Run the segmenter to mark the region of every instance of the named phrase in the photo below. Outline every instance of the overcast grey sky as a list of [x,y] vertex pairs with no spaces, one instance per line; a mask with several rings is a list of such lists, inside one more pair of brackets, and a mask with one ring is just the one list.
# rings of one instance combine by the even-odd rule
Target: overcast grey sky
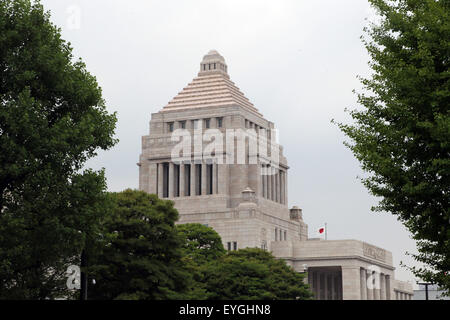
[[375,19],[366,0],[270,0],[192,0],[188,1],[136,0],[42,0],[42,4],[52,13],[52,21],[62,28],[63,37],[73,45],[75,57],[81,57],[86,63],[89,71],[96,76],[102,88],[109,110],[118,112],[117,138],[121,140],[113,150],[102,153],[88,164],[95,169],[106,167],[109,190],[114,191],[138,187],[138,169],[136,165],[140,152],[141,136],[148,134],[151,113],[157,112],[197,75],[201,58],[211,49],[217,49],[225,58],[231,78],[266,118],[274,122],[290,166],[289,177],[289,206],[297,205],[301,207],[312,234],[315,228],[328,223],[328,239],[359,239],[393,251],[397,279],[414,281],[412,274],[399,265],[400,261],[410,265],[415,263],[405,252],[415,252],[415,244],[402,224],[389,214],[372,213],[369,208],[377,202],[362,185],[356,176],[363,174],[358,162],[343,144],[344,136],[329,120],[352,121],[343,108],[357,108],[356,97],[351,91],[360,87],[356,75],[369,75],[368,56],[360,40],[366,18]]

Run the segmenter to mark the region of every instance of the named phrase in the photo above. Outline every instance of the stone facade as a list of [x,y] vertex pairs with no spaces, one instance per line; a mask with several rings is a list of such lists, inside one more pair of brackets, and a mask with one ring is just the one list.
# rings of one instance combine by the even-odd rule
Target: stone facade
[[393,299],[410,298],[413,292],[411,285],[395,280],[391,252],[357,240],[318,240],[308,239],[308,225],[303,221],[302,210],[297,207],[289,209],[287,183],[289,168],[281,146],[277,142],[273,123],[265,119],[229,78],[227,66],[223,57],[215,51],[210,51],[202,60],[198,76],[158,113],[152,114],[149,135],[142,137],[142,151],[139,163],[139,189],[174,201],[180,215],[179,223],[200,223],[214,228],[220,235],[227,250],[235,250],[248,247],[256,247],[271,251],[277,257],[283,259],[298,272],[308,272],[308,279],[317,299]]

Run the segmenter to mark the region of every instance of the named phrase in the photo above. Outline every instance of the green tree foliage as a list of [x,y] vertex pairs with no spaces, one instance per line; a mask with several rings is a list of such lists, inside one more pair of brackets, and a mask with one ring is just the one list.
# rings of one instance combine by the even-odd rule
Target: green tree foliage
[[173,202],[160,199],[155,195],[129,189],[119,193],[111,193],[110,198],[113,208],[103,222],[104,234],[104,248],[89,259],[91,277],[95,278],[97,284],[89,286],[89,299],[129,299],[133,300],[162,299],[175,299],[187,289],[187,282],[190,277],[182,260],[182,247],[184,242],[175,226],[175,222],[178,218],[178,212],[173,206]]
[[70,263],[78,264],[79,255],[87,240],[96,238],[98,223],[106,204],[106,189],[104,173],[91,171],[80,172],[86,161],[94,156],[99,148],[106,150],[116,144],[113,135],[116,121],[116,117],[107,113],[100,88],[81,60],[73,61],[72,48],[60,37],[60,30],[50,22],[50,17],[39,3],[28,0],[2,0],[0,4],[0,298],[31,299],[53,298],[65,293],[65,270]]
[[189,272],[188,285],[188,289],[178,297],[179,299],[194,300],[202,300],[206,299],[206,285],[203,278],[203,270],[205,265],[226,254],[220,235],[213,229],[204,225],[195,223],[177,225],[177,229],[184,241],[182,248],[183,256],[183,262],[188,270]]
[[448,291],[450,290],[450,208],[449,204],[450,186],[450,75],[449,71],[450,55],[450,1],[446,0],[368,0],[379,13],[381,21],[370,25],[366,30],[368,37],[364,42],[371,58],[372,77],[361,80],[366,92],[358,94],[358,102],[364,108],[349,112],[356,123],[350,125],[340,124],[340,129],[352,140],[347,145],[362,164],[362,168],[371,175],[362,181],[372,194],[381,198],[379,205],[372,210],[392,212],[408,228],[417,241],[419,254],[414,256],[417,261],[426,264],[427,268],[412,268],[414,273],[425,280],[437,283]]
[[197,262],[197,263],[202,262],[211,261],[218,258],[226,253],[219,235],[214,229],[197,223],[191,223],[189,224],[182,224],[177,226],[178,231],[185,240],[185,244],[183,248],[184,255]]
[[291,299],[296,300],[304,300],[312,298],[312,294],[307,286],[304,282],[304,274],[300,274],[290,267],[282,260],[277,259],[270,253],[261,249],[255,248],[249,248],[229,252],[217,259],[215,259],[201,267],[202,275],[202,281],[205,285],[206,299],[213,300],[287,300]]

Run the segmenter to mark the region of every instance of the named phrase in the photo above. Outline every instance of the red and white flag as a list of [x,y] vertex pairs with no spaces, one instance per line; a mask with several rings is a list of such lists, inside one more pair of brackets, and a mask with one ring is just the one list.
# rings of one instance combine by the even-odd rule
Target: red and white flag
[[326,225],[322,226],[318,228],[317,228],[316,232],[318,236],[323,237],[325,237],[326,233],[326,226],[324,226]]

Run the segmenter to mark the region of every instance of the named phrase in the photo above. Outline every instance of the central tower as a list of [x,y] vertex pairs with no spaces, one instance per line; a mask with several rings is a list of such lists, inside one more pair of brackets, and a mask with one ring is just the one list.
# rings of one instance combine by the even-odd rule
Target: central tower
[[[391,252],[358,240],[329,240],[307,239],[307,226],[303,221],[302,210],[296,207],[288,209],[287,189],[288,165],[281,146],[277,142],[273,123],[265,119],[261,114],[230,79],[225,59],[216,51],[212,50],[203,57],[197,77],[157,113],[152,114],[149,135],[142,136],[142,150],[139,163],[139,189],[173,201],[180,214],[179,223],[199,223],[210,226],[218,232],[226,249],[231,250],[248,247],[256,247],[271,251],[278,258],[282,258],[297,271],[308,271],[308,281],[317,299],[382,299],[411,299],[412,289],[411,285],[394,280],[394,269]],[[380,284],[372,287],[372,283]]]
[[[140,189],[174,201],[180,215],[179,223],[200,223],[212,227],[221,235],[225,248],[232,250],[248,247],[257,247],[270,250],[272,242],[299,240],[307,240],[307,228],[298,209],[289,210],[287,204],[287,181],[288,165],[281,146],[276,143],[274,125],[261,114],[230,79],[225,59],[214,49],[203,57],[197,77],[157,113],[152,114],[149,135],[142,137],[142,152],[139,163],[140,173]],[[183,155],[179,156],[178,152],[183,139],[190,142],[185,146]]]

